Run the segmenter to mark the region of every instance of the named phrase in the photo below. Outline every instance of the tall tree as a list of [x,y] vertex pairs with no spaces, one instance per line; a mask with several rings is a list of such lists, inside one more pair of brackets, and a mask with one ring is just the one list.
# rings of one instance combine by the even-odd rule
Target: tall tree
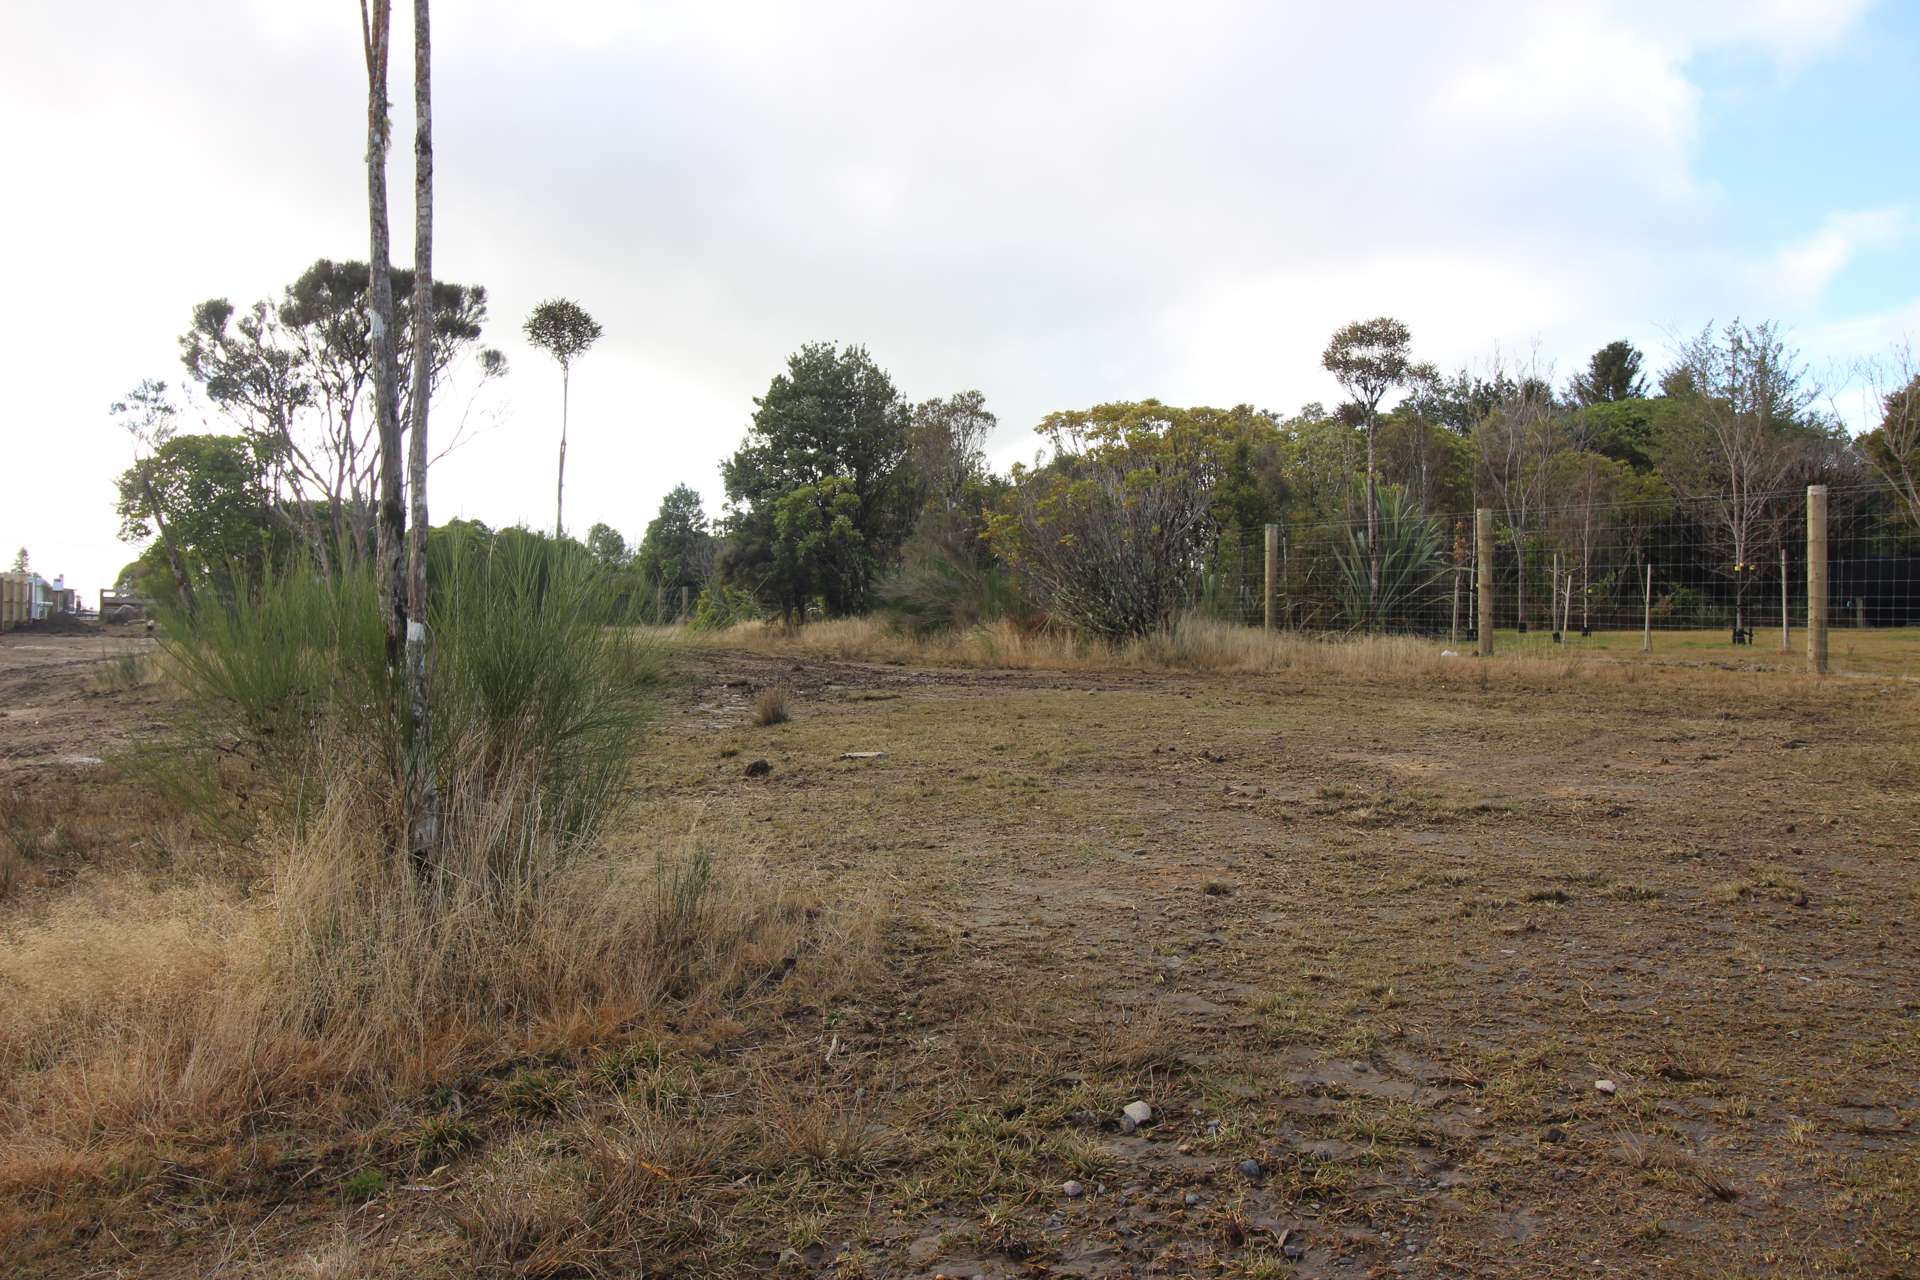
[[727,576],[748,584],[791,623],[816,596],[833,617],[863,612],[870,606],[874,579],[892,560],[905,536],[913,515],[911,472],[905,465],[909,444],[910,412],[889,377],[862,347],[813,342],[795,353],[759,400],[746,440],[722,468],[731,513]]
[[406,655],[410,704],[407,794],[411,851],[417,866],[425,866],[433,856],[439,824],[439,800],[434,781],[432,753],[430,637],[429,633],[427,461],[435,324],[432,266],[433,206],[433,159],[431,117],[431,50],[429,0],[414,0],[415,100],[415,262],[411,391],[413,398],[408,446],[409,516]]
[[1808,414],[1818,395],[1795,352],[1786,347],[1773,324],[1746,325],[1736,320],[1716,331],[1711,325],[1682,346],[1675,388],[1691,388],[1673,396],[1675,410],[1664,418],[1655,456],[1661,472],[1681,497],[1698,502],[1721,552],[1721,568],[1735,583],[1735,628],[1745,627],[1744,605],[1747,588],[1767,567],[1774,542],[1780,534],[1781,489],[1825,431]]
[[1554,459],[1567,445],[1565,422],[1552,399],[1550,388],[1541,378],[1526,378],[1510,383],[1511,397],[1486,417],[1475,430],[1482,485],[1504,514],[1517,564],[1516,610],[1521,627],[1527,623],[1527,545],[1550,488]]
[[399,418],[395,299],[392,281],[386,169],[391,133],[387,94],[391,28],[391,0],[361,0],[363,43],[368,81],[366,152],[370,246],[367,302],[376,431],[379,447],[379,506],[376,560],[385,608],[387,666],[397,676],[405,660],[406,586],[402,459]]
[[127,542],[147,541],[164,524],[166,535],[143,556],[144,571],[170,578],[183,609],[197,606],[203,585],[221,595],[235,592],[265,571],[273,556],[287,544],[273,537],[276,528],[285,533],[262,502],[255,481],[256,463],[250,442],[234,435],[178,435],[165,430],[161,442],[143,452],[119,477],[116,511],[121,520],[120,537]]
[[1592,355],[1585,370],[1574,375],[1569,386],[1573,400],[1582,407],[1645,397],[1648,383],[1642,374],[1643,354],[1629,341],[1622,339],[1607,343]]
[[611,526],[603,522],[597,522],[589,529],[585,542],[588,551],[598,564],[608,569],[619,569],[625,567],[630,557],[623,535]]
[[642,578],[657,591],[670,594],[684,587],[698,589],[704,585],[714,558],[714,541],[699,493],[682,483],[665,495],[655,517],[648,523],[633,561]]
[[155,526],[181,606],[190,617],[197,612],[192,586],[181,551],[168,526],[165,506],[159,499],[151,468],[145,465],[155,451],[174,438],[177,409],[168,397],[165,382],[146,378],[123,399],[110,406],[109,414],[120,419],[134,442],[136,486],[145,511]]
[[30,572],[30,560],[28,550],[25,546],[21,546],[18,550],[11,566],[10,572],[22,574]]
[[1861,440],[1862,450],[1869,461],[1893,489],[1908,517],[1920,527],[1920,371],[1915,371],[1912,351],[1899,353],[1893,388],[1882,395],[1882,418],[1879,425]]
[[1391,390],[1406,383],[1415,369],[1410,357],[1410,331],[1404,323],[1388,316],[1353,322],[1336,330],[1323,354],[1322,362],[1346,391],[1359,411],[1366,438],[1366,471],[1365,490],[1369,595],[1368,628],[1373,627],[1372,606],[1378,601],[1380,580],[1379,515],[1376,458],[1376,437],[1380,403]]
[[563,416],[556,493],[555,538],[563,537],[564,477],[567,444],[570,373],[572,363],[602,336],[602,326],[578,304],[566,298],[553,298],[538,304],[525,322],[524,331],[532,343],[552,356],[560,366],[563,377]]
[[[183,364],[208,397],[253,442],[261,461],[261,492],[290,530],[304,539],[323,568],[334,554],[364,559],[374,545],[379,457],[374,415],[368,407],[373,367],[369,298],[370,269],[364,261],[317,259],[273,301],[238,310],[224,297],[196,305],[189,328],[179,340]],[[488,312],[485,288],[433,280],[430,292],[432,318],[428,384],[434,397],[446,389],[467,353],[477,351],[477,383],[468,407],[506,367],[496,350],[476,347]],[[401,435],[409,433],[416,396],[413,384],[416,282],[410,269],[393,271],[396,397]]]

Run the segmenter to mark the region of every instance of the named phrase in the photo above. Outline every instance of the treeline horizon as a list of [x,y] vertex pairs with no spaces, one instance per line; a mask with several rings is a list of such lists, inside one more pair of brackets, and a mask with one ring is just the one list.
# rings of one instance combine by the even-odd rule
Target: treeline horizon
[[[1782,495],[1823,483],[1844,496],[1841,512],[1905,521],[1904,555],[1920,522],[1920,378],[1904,366],[1881,397],[1881,421],[1857,437],[1827,408],[1803,361],[1771,323],[1710,325],[1682,343],[1671,365],[1656,371],[1628,340],[1605,344],[1561,384],[1528,367],[1444,373],[1420,359],[1406,324],[1385,316],[1336,330],[1321,357],[1347,397],[1294,412],[1123,401],[1051,412],[1036,427],[1048,453],[996,473],[984,453],[999,421],[978,389],[911,402],[863,345],[805,344],[757,397],[741,446],[721,464],[726,506],[714,517],[688,484],[671,488],[635,543],[604,519],[577,541],[649,620],[718,625],[756,616],[797,623],[882,610],[915,627],[956,626],[1003,617],[1111,636],[1142,634],[1209,600],[1261,527],[1279,523],[1316,580],[1282,585],[1308,594],[1327,623],[1373,630],[1407,611],[1459,557],[1458,532],[1444,517],[1486,506],[1495,511],[1523,621],[1546,555],[1580,566],[1583,595],[1621,592],[1654,533],[1698,559],[1695,598],[1665,603],[1715,621],[1730,601],[1737,624],[1749,585],[1765,578],[1791,522]],[[368,554],[375,515],[364,264],[319,259],[275,300],[240,309],[221,298],[196,305],[180,344],[186,377],[235,431],[182,434],[166,383],[146,380],[113,410],[136,442],[136,460],[120,478],[117,509],[127,541],[155,540],[115,584],[164,595],[194,586],[230,593],[295,555],[322,567]],[[508,371],[504,356],[481,341],[489,315],[485,288],[437,282],[428,396],[465,398],[466,416]],[[418,389],[401,386],[404,431]]]

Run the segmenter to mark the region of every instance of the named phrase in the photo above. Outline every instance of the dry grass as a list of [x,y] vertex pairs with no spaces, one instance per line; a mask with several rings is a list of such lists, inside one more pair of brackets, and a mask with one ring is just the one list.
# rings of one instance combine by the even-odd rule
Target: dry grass
[[1488,661],[1476,660],[1468,643],[1451,648],[1443,640],[1406,636],[1315,635],[1265,631],[1190,615],[1168,630],[1128,641],[1102,641],[1059,629],[1025,630],[1004,621],[959,631],[914,635],[877,618],[822,620],[790,632],[752,621],[715,631],[660,630],[658,637],[702,648],[730,649],[785,656],[930,667],[1091,671],[1181,671],[1241,675],[1289,674],[1307,677],[1468,687],[1472,684],[1541,687],[1577,680],[1619,682],[1673,678],[1745,688],[1754,680],[1807,683],[1809,678],[1794,670],[1749,671],[1653,668],[1599,651],[1506,647]]
[[1620,1158],[1630,1166],[1660,1178],[1676,1178],[1685,1183],[1690,1182],[1717,1199],[1730,1201],[1739,1198],[1739,1190],[1710,1164],[1694,1153],[1667,1139],[1626,1134],[1619,1139]]
[[[128,1207],[119,1197],[175,1166],[213,1194],[279,1159],[260,1131],[297,1130],[312,1150],[390,1141],[426,1168],[480,1144],[479,1130],[457,1116],[428,1116],[400,1137],[377,1139],[390,1108],[532,1055],[571,1057],[672,1017],[681,1028],[727,1022],[728,1012],[826,945],[836,950],[813,977],[829,987],[871,938],[872,912],[858,928],[781,888],[748,854],[714,852],[698,834],[663,840],[638,834],[569,853],[552,847],[524,784],[453,793],[470,806],[449,821],[442,874],[421,879],[381,836],[385,819],[361,770],[342,766],[313,814],[269,833],[262,847],[268,873],[252,886],[157,873],[87,870],[60,895],[15,911],[0,944],[0,1254],[30,1238],[48,1247]],[[487,1103],[505,1119],[554,1121],[571,1112],[574,1084],[567,1074],[532,1066],[503,1077]],[[353,1172],[359,1199],[380,1194],[379,1169]]]
[[788,703],[788,695],[784,689],[776,686],[761,690],[755,698],[752,708],[753,724],[764,727],[785,723],[791,718]]

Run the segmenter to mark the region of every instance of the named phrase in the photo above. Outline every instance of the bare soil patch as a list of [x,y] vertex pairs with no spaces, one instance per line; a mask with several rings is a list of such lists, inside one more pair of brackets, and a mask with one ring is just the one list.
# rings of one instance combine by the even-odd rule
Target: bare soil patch
[[[435,1275],[1140,1276],[1906,1276],[1920,1269],[1920,963],[1909,929],[1920,902],[1920,692],[1896,680],[1809,681],[1776,673],[1621,671],[1598,678],[1408,678],[953,670],[727,651],[695,655],[639,775],[626,840],[697,828],[709,846],[759,860],[822,904],[883,904],[877,965],[748,1004],[623,1058],[583,1024],[513,1068],[358,1109],[352,1138],[261,1120],[252,1135],[175,1135],[147,1171],[87,1172],[64,1211],[52,1189],[0,1188],[0,1230],[42,1274]],[[58,756],[103,754],[155,714],[157,690],[78,690],[109,655],[29,662],[0,644],[0,785],[21,786]],[[783,689],[788,720],[756,724],[755,699]],[[57,884],[12,907],[14,926],[60,892]],[[1123,1133],[1121,1107],[1147,1101],[1152,1122]]]

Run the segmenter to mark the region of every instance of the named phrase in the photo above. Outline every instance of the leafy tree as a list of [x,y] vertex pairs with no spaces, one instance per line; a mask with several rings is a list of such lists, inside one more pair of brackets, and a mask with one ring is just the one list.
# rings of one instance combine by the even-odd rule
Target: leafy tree
[[984,446],[999,421],[986,407],[983,393],[973,389],[948,397],[924,401],[912,409],[909,430],[909,460],[926,510],[946,515],[964,511],[985,473]]
[[1516,557],[1517,577],[1516,608],[1521,627],[1527,623],[1527,550],[1532,528],[1551,491],[1552,469],[1556,457],[1568,444],[1565,421],[1552,400],[1550,389],[1540,379],[1528,378],[1511,382],[1513,397],[1494,409],[1474,430],[1481,486],[1502,513]]
[[524,330],[531,343],[549,354],[559,364],[563,377],[563,415],[556,494],[555,538],[563,536],[564,471],[567,439],[571,365],[603,335],[602,326],[576,302],[565,298],[552,298],[537,305],[524,324]]
[[30,560],[28,550],[24,545],[18,549],[10,570],[14,573],[24,574],[30,572]]
[[[261,464],[260,486],[284,521],[306,520],[300,532],[323,567],[331,546],[363,557],[372,550],[380,463],[368,268],[365,262],[321,258],[284,289],[278,303],[263,300],[241,311],[224,297],[197,304],[179,344],[186,373],[255,445]],[[396,429],[410,441],[419,400],[414,388],[423,362],[429,395],[437,397],[472,353],[478,388],[505,374],[505,361],[498,351],[477,346],[488,314],[486,289],[440,281],[431,282],[430,335],[424,363],[415,352],[420,327],[412,318],[421,298],[414,270],[394,268],[388,274],[397,331],[392,343]]]
[[1648,386],[1642,372],[1643,354],[1629,341],[1623,339],[1608,343],[1592,355],[1585,370],[1574,375],[1569,389],[1572,400],[1582,407],[1645,397]]
[[1656,432],[1657,402],[1643,398],[1595,401],[1579,411],[1574,420],[1573,430],[1593,452],[1625,464],[1642,473],[1653,470],[1652,454]]
[[225,594],[260,576],[279,544],[255,483],[256,462],[250,442],[236,435],[168,435],[119,476],[116,512],[121,518],[120,537],[129,542],[146,541],[164,523],[169,537],[148,553],[161,552],[153,568],[165,568],[184,604],[201,584],[211,584]]
[[702,589],[711,571],[716,545],[698,492],[682,483],[665,495],[655,517],[648,523],[633,561],[641,580],[654,590],[671,596],[682,588]]
[[121,420],[134,442],[136,454],[136,478],[146,514],[154,523],[175,589],[182,607],[190,617],[196,612],[196,602],[184,556],[167,525],[166,508],[154,486],[152,468],[141,468],[137,465],[174,438],[177,409],[168,397],[166,383],[147,378],[137,385],[125,399],[110,406],[109,413]]
[[1366,485],[1365,494],[1370,600],[1377,602],[1380,587],[1379,510],[1377,487],[1376,440],[1380,401],[1392,390],[1408,382],[1416,370],[1410,358],[1410,332],[1405,324],[1388,316],[1353,322],[1336,331],[1322,355],[1322,365],[1336,377],[1358,410],[1366,441]]
[[1745,591],[1766,569],[1780,534],[1780,491],[1825,431],[1809,412],[1818,394],[1798,358],[1784,343],[1771,323],[1747,325],[1736,320],[1716,331],[1711,325],[1683,345],[1675,386],[1691,389],[1673,396],[1673,411],[1665,417],[1655,452],[1660,471],[1681,497],[1696,501],[1706,516],[1708,530],[1718,547],[1720,568],[1735,584],[1735,628],[1745,628]]
[[[1578,579],[1582,609],[1582,627],[1590,627],[1595,565],[1619,528],[1623,513],[1618,505],[1622,490],[1634,473],[1627,465],[1594,452],[1569,450],[1551,459],[1548,486],[1563,504],[1550,514],[1549,529],[1569,554],[1569,584]],[[1556,630],[1561,615],[1556,612]]]
[[1920,527],[1920,372],[1908,377],[1905,383],[1883,397],[1883,415],[1878,427],[1863,437],[1860,446],[1867,459],[1889,484],[1910,519]]
[[619,532],[604,522],[596,522],[589,530],[585,545],[598,564],[604,568],[617,570],[626,566],[630,557],[624,538]]
[[914,513],[915,479],[908,464],[911,414],[888,377],[862,347],[813,342],[795,353],[759,400],[746,440],[722,468],[730,509],[725,572],[729,580],[747,585],[791,623],[816,596],[831,617],[863,612],[872,605],[874,580],[893,560],[910,527]]
[[1221,515],[1215,504],[1217,486],[1232,468],[1235,445],[1255,423],[1272,424],[1252,410],[1180,409],[1147,399],[1050,414],[1038,430],[1054,444],[1054,460],[1032,471],[1016,468],[1006,506],[989,517],[989,536],[994,550],[1029,582],[1035,597],[1057,620],[1098,636],[1142,635],[1170,623],[1217,544]]

